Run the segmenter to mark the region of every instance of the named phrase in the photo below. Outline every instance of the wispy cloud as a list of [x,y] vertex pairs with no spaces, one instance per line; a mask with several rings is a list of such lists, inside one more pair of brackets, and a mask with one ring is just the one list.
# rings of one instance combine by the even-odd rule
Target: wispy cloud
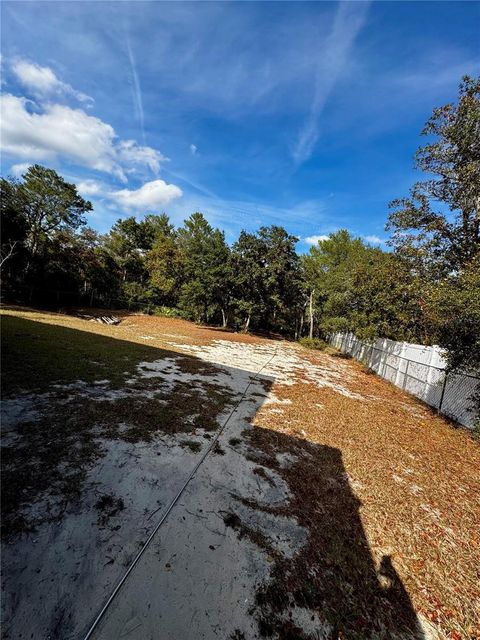
[[140,126],[143,143],[145,144],[144,112],[143,105],[142,94],[135,60],[128,33],[127,31],[125,37],[127,52],[129,60],[132,79],[132,91],[136,115],[138,119]]
[[[91,182],[83,186],[95,201],[95,222],[125,210],[105,195],[124,189],[127,180],[130,203],[142,185],[159,177],[181,189],[185,195],[169,202],[167,212],[177,224],[195,210],[204,210],[212,224],[224,228],[233,240],[242,226],[250,231],[262,225],[277,224],[302,237],[298,250],[309,250],[305,239],[341,228],[353,229],[357,237],[381,233],[389,200],[407,191],[413,181],[411,156],[420,142],[417,134],[434,107],[455,99],[459,76],[478,67],[478,46],[473,34],[475,11],[472,3],[443,3],[434,16],[425,4],[341,2],[335,3],[164,3],[144,3],[140,12],[136,3],[10,3],[5,3],[2,48],[4,55],[4,97],[10,94],[2,115],[3,165],[4,169],[34,161],[54,166],[59,172],[102,181],[101,194]],[[95,97],[95,109],[87,110],[92,101],[78,102],[77,88]],[[27,61],[29,66],[12,71],[12,61]],[[158,149],[168,150],[172,160],[168,163]],[[425,34],[424,20],[431,20],[432,29]]]
[[12,69],[17,78],[24,87],[29,90],[35,95],[41,97],[50,97],[54,95],[60,95],[71,96],[81,102],[90,104],[94,102],[93,98],[81,92],[76,90],[70,85],[60,80],[50,67],[44,67],[24,59],[15,59],[12,64]]
[[369,2],[339,2],[333,23],[332,29],[325,42],[324,46],[320,52],[315,78],[313,99],[310,106],[310,111],[301,131],[293,153],[294,162],[298,165],[308,160],[319,137],[319,118],[337,82],[348,66],[349,58],[356,38],[365,23]]
[[195,211],[201,211],[212,225],[224,229],[228,240],[232,242],[236,240],[240,230],[254,231],[262,226],[277,225],[283,226],[290,232],[308,232],[312,227],[313,221],[317,224],[325,219],[327,229],[332,221],[326,211],[322,200],[307,200],[294,202],[290,205],[277,206],[263,202],[248,200],[224,199],[196,196],[188,193],[181,200],[173,202],[168,211],[174,223],[178,224],[191,213]]

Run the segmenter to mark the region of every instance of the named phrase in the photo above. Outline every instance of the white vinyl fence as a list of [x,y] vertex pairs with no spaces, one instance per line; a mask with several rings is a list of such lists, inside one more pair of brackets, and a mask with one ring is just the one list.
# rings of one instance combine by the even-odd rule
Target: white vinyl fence
[[480,388],[480,376],[465,373],[445,372],[446,362],[441,349],[437,346],[426,346],[378,338],[375,342],[363,342],[353,334],[334,333],[329,336],[329,343],[343,352],[362,362],[382,377],[399,387],[424,401],[444,415],[467,427],[474,427],[476,414],[472,406],[472,397]]

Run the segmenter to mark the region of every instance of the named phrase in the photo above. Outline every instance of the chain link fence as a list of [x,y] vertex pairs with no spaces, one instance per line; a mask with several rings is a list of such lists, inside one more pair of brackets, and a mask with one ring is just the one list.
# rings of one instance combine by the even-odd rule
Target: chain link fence
[[[354,334],[335,333],[329,336],[329,344],[359,360],[380,376],[430,405],[440,413],[467,427],[473,427],[477,417],[473,397],[480,392],[480,375],[458,372],[446,372],[446,363],[438,347],[427,347],[388,340],[378,340],[373,343],[360,341]],[[417,353],[419,359],[413,359],[406,356]]]

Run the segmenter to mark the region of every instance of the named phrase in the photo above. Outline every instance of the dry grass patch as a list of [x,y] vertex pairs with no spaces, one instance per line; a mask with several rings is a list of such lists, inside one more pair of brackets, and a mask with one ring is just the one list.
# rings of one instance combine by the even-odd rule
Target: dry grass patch
[[[266,341],[261,338],[216,328],[198,326],[185,320],[115,312],[122,320],[118,326],[105,325],[83,319],[76,316],[5,305],[0,312],[2,323],[2,353],[3,369],[9,373],[2,377],[3,393],[11,396],[23,390],[41,391],[49,388],[53,382],[68,383],[80,380],[91,382],[107,378],[113,387],[122,385],[128,374],[133,374],[138,363],[142,361],[151,361],[163,356],[159,351],[179,352],[176,344],[203,345],[225,337],[230,341],[251,344],[260,344]],[[195,367],[194,359],[188,357],[184,362],[185,366]],[[198,367],[207,367],[198,360]]]
[[[32,530],[42,522],[57,520],[69,505],[80,498],[86,473],[93,463],[104,455],[103,441],[117,439],[132,443],[149,441],[160,434],[175,434],[213,431],[218,428],[217,418],[229,403],[231,394],[217,389],[216,394],[204,394],[181,382],[167,394],[158,393],[156,398],[142,397],[137,390],[129,391],[126,397],[105,400],[71,395],[69,399],[50,397],[38,419],[19,423],[15,430],[16,436],[11,444],[2,448],[2,534],[7,537]],[[45,503],[41,509],[30,509],[31,505]]]
[[[234,397],[230,391],[208,380],[220,371],[212,365],[176,352],[142,344],[138,335],[135,341],[128,339],[119,327],[111,327],[65,315],[25,310],[7,311],[2,320],[4,395],[21,408],[31,404],[37,413],[16,419],[2,445],[2,534],[8,537],[32,530],[42,522],[58,520],[67,507],[80,498],[85,477],[94,462],[104,456],[104,440],[122,440],[129,443],[148,442],[158,436],[200,432],[205,434],[218,429],[218,419]],[[167,370],[152,378],[143,377],[139,365],[148,368],[150,362],[161,362],[166,358],[171,359],[178,376],[170,379]],[[190,383],[181,381],[182,374],[189,374]]]

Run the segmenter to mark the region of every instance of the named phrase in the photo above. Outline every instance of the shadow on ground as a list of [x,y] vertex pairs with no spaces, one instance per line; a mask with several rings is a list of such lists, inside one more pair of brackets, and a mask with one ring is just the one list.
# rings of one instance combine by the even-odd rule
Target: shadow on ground
[[[93,620],[105,592],[103,573],[109,573],[109,583],[115,582],[122,573],[121,567],[95,567],[95,571],[77,582],[69,580],[63,585],[44,579],[42,587],[8,569],[20,565],[8,562],[18,542],[27,562],[29,552],[35,554],[36,526],[18,527],[18,512],[30,503],[45,507],[44,495],[56,491],[61,497],[62,507],[54,513],[57,529],[81,500],[87,470],[103,456],[98,438],[137,445],[154,441],[159,432],[174,436],[182,433],[213,434],[218,425],[214,422],[252,377],[251,372],[226,367],[218,368],[195,357],[126,341],[107,335],[9,316],[3,319],[3,378],[5,394],[21,404],[21,389],[31,393],[50,392],[56,409],[53,413],[47,404],[34,419],[23,411],[9,432],[2,462],[2,504],[10,545],[4,545],[4,623],[4,637],[25,637],[25,624],[16,629],[19,613],[29,607],[32,590],[42,589],[42,604],[29,622],[33,637],[67,638],[66,629],[82,629],[89,620],[72,621],[80,609]],[[232,511],[232,519],[223,522],[240,537],[249,539],[266,552],[271,568],[268,579],[257,587],[252,615],[257,619],[259,635],[290,640],[310,637],[329,638],[423,638],[411,601],[387,555],[375,566],[359,513],[360,503],[352,491],[339,450],[256,427],[243,431],[247,442],[246,461],[257,466],[245,465],[245,473],[254,473],[264,481],[261,488],[276,480],[263,477],[270,470],[283,478],[292,492],[289,502],[271,507],[254,494],[236,496],[235,500],[254,510],[295,519],[307,532],[306,543],[287,558],[272,543],[267,531],[254,530]],[[159,377],[146,378],[133,383],[124,397],[103,399],[91,396],[70,399],[52,385],[109,383],[100,385],[100,394],[125,388],[126,380],[135,375],[139,363],[166,361],[180,362],[181,372],[189,375],[187,382],[177,382],[168,392],[158,391]],[[261,406],[274,380],[262,376],[253,402],[249,405],[250,420]],[[90,608],[76,599],[76,583],[83,589],[91,576],[96,576],[91,588],[93,595]],[[178,462],[179,478],[184,478],[196,462],[194,449]],[[69,604],[58,610],[61,593],[68,593]],[[225,371],[238,385],[236,390],[226,384]],[[312,622],[319,625],[318,634],[311,637]],[[215,457],[221,464],[228,465],[228,456]],[[229,619],[229,602],[225,602],[224,618]],[[204,473],[208,471],[212,458],[206,458]],[[92,561],[80,565],[92,572]],[[158,473],[162,474],[162,459],[160,455]],[[37,618],[43,611],[44,625]],[[96,580],[104,586],[97,591]],[[17,526],[8,526],[13,519]]]
[[[308,531],[308,540],[292,558],[286,558],[277,553],[266,536],[257,542],[274,558],[269,580],[259,588],[256,597],[256,613],[261,634],[266,637],[277,637],[284,640],[314,637],[302,632],[302,621],[310,619],[307,629],[312,627],[312,612],[324,626],[323,636],[319,631],[318,637],[331,639],[400,638],[423,638],[424,636],[409,596],[388,555],[384,555],[377,566],[373,559],[360,515],[361,503],[351,488],[340,450],[334,447],[315,444],[266,429],[255,427],[248,436],[252,449],[250,455],[264,468],[273,470],[286,481],[292,494],[289,504],[271,508],[254,500],[241,499],[243,503],[267,513],[295,517],[298,523]],[[287,466],[281,461],[286,458],[293,461]]]

